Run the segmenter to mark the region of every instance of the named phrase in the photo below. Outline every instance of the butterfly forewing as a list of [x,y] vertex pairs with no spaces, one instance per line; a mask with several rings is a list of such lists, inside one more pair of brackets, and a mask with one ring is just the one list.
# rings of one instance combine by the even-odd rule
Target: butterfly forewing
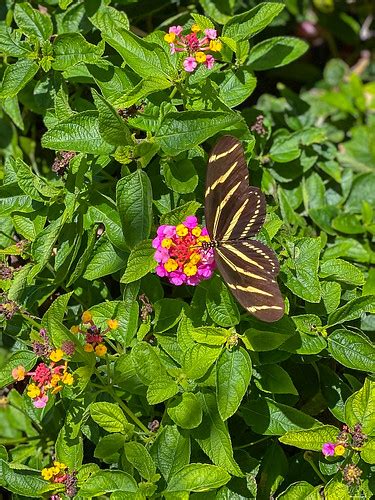
[[209,158],[206,183],[205,204],[205,214],[207,229],[214,240],[227,240],[248,238],[257,234],[265,219],[266,207],[264,195],[258,188],[249,186],[248,177],[248,170],[241,143],[235,138],[231,136],[224,136],[214,148]]
[[248,239],[257,234],[264,222],[266,211],[266,204],[264,195],[258,188],[249,186],[247,166],[241,144],[237,139],[231,136],[223,136],[216,145],[210,155],[207,170],[205,206],[206,225],[211,239],[215,245],[215,259],[220,272],[235,297],[246,310],[263,321],[275,321],[281,318],[284,312],[284,303],[276,279],[279,269],[278,261],[273,251],[258,241]]

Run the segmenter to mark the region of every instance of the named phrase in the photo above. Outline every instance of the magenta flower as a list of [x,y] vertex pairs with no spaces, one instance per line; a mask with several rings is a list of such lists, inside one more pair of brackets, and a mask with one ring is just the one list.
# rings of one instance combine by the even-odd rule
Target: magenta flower
[[48,396],[45,394],[43,394],[43,395],[33,400],[33,404],[35,408],[44,408],[46,405],[48,401]]
[[214,65],[215,60],[213,56],[209,54],[208,54],[206,58],[206,60],[204,64],[206,65],[207,69],[212,69],[212,68]]
[[184,69],[188,72],[193,72],[197,66],[197,63],[194,57],[189,56],[183,61],[183,65]]
[[198,285],[202,280],[209,279],[212,275],[215,268],[213,249],[207,249],[203,250],[202,244],[210,241],[206,228],[200,228],[196,216],[188,216],[183,223],[176,226],[169,226],[163,225],[158,228],[157,232],[157,236],[152,243],[154,248],[156,249],[154,257],[158,264],[156,268],[156,274],[161,277],[165,277],[174,285],[179,286],[183,284],[194,286]]
[[179,25],[175,26],[171,26],[169,29],[169,33],[173,33],[177,36],[178,36],[182,33],[183,29],[183,27]]
[[217,31],[214,29],[206,29],[204,32],[208,39],[212,40],[217,38]]
[[333,456],[335,452],[335,444],[330,442],[327,442],[326,444],[325,442],[322,448],[322,453],[326,456]]

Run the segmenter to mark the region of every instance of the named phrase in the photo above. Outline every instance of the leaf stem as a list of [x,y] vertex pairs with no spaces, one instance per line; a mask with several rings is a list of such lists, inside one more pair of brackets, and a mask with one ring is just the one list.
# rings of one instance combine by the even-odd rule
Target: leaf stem
[[236,450],[242,449],[253,446],[259,443],[267,440],[270,439],[270,436],[266,436],[264,437],[259,439],[259,440],[245,444],[245,445],[238,446],[234,446],[233,449]]
[[115,392],[113,388],[111,386],[109,391],[111,395],[119,405],[124,412],[135,422],[142,431],[148,435],[149,435],[151,431],[141,422],[138,418],[127,406]]

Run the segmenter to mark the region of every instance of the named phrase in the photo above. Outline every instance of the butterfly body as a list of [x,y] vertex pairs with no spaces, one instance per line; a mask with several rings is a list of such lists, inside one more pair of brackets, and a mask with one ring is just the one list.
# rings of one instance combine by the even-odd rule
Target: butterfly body
[[264,194],[257,188],[249,185],[249,175],[242,145],[237,139],[231,136],[224,136],[218,142],[211,153],[208,161],[205,200],[205,213],[206,225],[211,241],[204,244],[202,249],[213,248],[215,252],[215,260],[219,271],[234,296],[247,311],[259,319],[270,322],[280,319],[284,312],[284,303],[276,279],[279,269],[278,261],[273,251],[253,237],[258,233],[264,222],[266,213],[266,203]]

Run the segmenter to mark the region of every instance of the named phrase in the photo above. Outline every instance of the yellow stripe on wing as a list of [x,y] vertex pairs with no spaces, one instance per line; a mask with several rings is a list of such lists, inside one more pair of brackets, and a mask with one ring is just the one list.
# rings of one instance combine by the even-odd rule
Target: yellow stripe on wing
[[255,293],[271,297],[273,296],[273,294],[257,288],[250,286],[250,285],[245,287],[240,285],[236,285],[229,283],[227,283],[230,288],[234,290],[241,291],[249,293]]
[[231,174],[237,165],[239,163],[236,161],[226,172],[226,173],[219,177],[212,185],[207,187],[205,194],[206,198],[219,184],[223,184]]
[[227,150],[222,153],[215,155],[211,155],[209,159],[209,163],[211,163],[217,160],[226,156],[232,152],[239,146],[241,146],[241,144],[240,143],[236,143],[231,149]]
[[220,247],[216,249],[216,250],[219,255],[230,268],[239,273],[251,278],[264,281],[270,281],[269,279],[252,273],[242,268],[237,266],[226,256],[220,251]]
[[222,211],[227,203],[241,184],[240,180],[227,194],[216,209],[214,222],[213,231],[213,239],[215,239],[215,235],[216,235],[220,216]]

